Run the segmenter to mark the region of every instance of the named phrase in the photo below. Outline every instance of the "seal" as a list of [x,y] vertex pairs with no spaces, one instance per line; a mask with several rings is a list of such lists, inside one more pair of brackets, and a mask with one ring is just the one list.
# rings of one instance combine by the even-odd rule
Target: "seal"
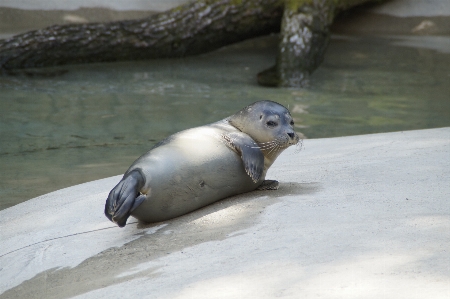
[[215,123],[182,131],[170,136],[158,143],[149,151],[136,160],[126,172],[121,180],[110,192],[105,205],[105,216],[120,227],[124,227],[130,215],[144,222],[157,222],[171,219],[195,210],[227,197],[258,189],[263,190],[278,189],[278,182],[273,180],[265,180],[266,172],[282,151],[288,147],[298,143],[300,137],[293,131],[294,122],[288,110],[283,106],[273,101],[259,101],[250,105],[233,115]]

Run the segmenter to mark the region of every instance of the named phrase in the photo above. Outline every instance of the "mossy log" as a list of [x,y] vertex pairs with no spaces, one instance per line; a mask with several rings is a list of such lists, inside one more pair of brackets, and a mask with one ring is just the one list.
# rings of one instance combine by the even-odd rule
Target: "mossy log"
[[[266,0],[204,0],[188,3],[165,12],[155,14],[143,19],[101,23],[58,25],[18,35],[5,40],[0,40],[0,70],[7,70],[55,66],[69,64],[179,57],[207,52],[235,42],[279,31],[283,15],[283,27],[277,64],[269,76],[272,80],[267,80],[264,73],[258,77],[260,84],[276,86],[301,86],[303,81],[299,76],[307,77],[319,64],[324,53],[328,37],[328,27],[336,12],[370,0]],[[300,56],[295,54],[298,46],[294,37],[299,37],[304,47]],[[309,31],[313,33],[313,38],[304,35]]]
[[15,36],[6,40],[0,41],[0,68],[8,70],[13,69],[42,67],[69,64],[157,58],[178,57],[206,52],[223,46],[250,38],[279,31],[283,5],[281,0],[255,0],[247,1],[225,0],[205,0],[186,4],[165,12],[152,15],[145,19],[99,23],[64,25],[57,25]]
[[309,84],[309,78],[311,73],[322,63],[330,37],[330,26],[335,16],[339,11],[368,1],[366,0],[286,0],[281,26],[281,36],[278,48],[278,53],[275,66],[258,74],[258,83],[265,86],[298,87],[303,87]]

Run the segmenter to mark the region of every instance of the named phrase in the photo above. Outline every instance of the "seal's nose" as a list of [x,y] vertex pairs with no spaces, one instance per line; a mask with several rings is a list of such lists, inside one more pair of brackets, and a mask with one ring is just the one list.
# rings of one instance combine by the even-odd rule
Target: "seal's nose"
[[291,132],[286,134],[292,139],[294,139],[295,135],[295,134]]

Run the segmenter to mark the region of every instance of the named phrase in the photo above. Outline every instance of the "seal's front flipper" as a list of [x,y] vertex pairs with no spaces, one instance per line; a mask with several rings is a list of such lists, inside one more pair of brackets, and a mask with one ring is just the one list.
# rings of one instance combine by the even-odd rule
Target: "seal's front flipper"
[[275,180],[264,180],[262,183],[256,190],[278,190],[279,186],[279,182]]
[[145,181],[139,170],[134,170],[124,176],[124,177],[110,192],[105,205],[105,214],[108,219],[116,224],[120,227],[124,227],[132,211],[135,209],[145,200],[146,196],[139,193],[139,191],[145,183]]
[[264,156],[260,148],[252,138],[248,135],[244,133],[240,132],[234,132],[223,136],[228,145],[239,153],[244,164],[245,170],[255,183],[261,178],[264,168]]

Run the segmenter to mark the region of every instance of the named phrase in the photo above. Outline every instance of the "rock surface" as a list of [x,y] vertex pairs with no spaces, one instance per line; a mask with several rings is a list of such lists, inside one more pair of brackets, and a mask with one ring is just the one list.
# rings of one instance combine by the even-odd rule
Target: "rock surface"
[[71,187],[38,197],[0,212],[0,298],[237,298],[448,298],[450,281],[450,206],[448,202],[450,191],[450,128],[434,129],[326,139],[305,140],[302,150],[291,148],[281,155],[269,172],[268,178],[280,180],[281,184],[279,191],[257,191],[230,198],[184,216],[165,222],[153,224],[132,223],[121,229],[109,222],[103,214],[103,205],[109,190],[120,180],[118,176]]

